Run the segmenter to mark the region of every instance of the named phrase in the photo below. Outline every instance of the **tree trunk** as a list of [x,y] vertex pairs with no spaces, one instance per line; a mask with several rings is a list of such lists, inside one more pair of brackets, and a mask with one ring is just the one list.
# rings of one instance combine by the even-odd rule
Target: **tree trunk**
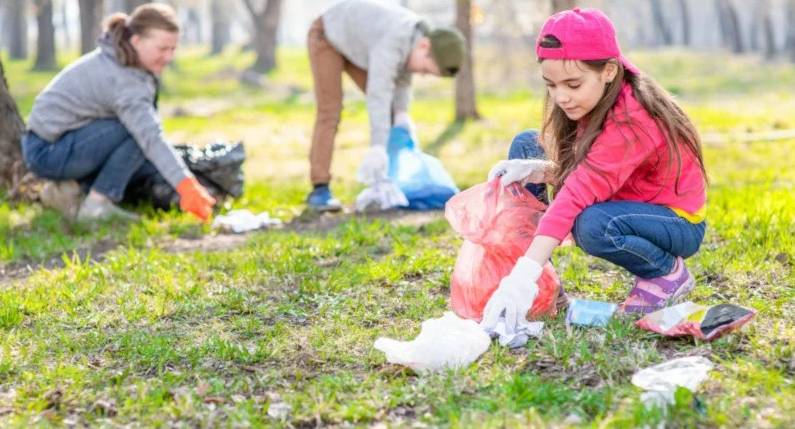
[[684,46],[689,46],[691,42],[691,37],[690,18],[689,9],[687,4],[687,0],[679,0],[679,7],[681,15],[682,25],[682,42]]
[[23,120],[20,115],[15,102],[10,93],[4,71],[2,60],[0,58],[0,188],[9,189],[24,174],[24,164],[22,161],[22,157],[20,145],[20,139],[25,127]]
[[253,20],[255,33],[254,41],[257,58],[251,69],[260,73],[266,73],[276,67],[276,52],[278,27],[280,20],[282,0],[267,0],[265,7],[261,12],[258,12],[252,3],[252,0],[243,0]]
[[571,9],[577,6],[577,0],[552,0],[551,5],[553,12],[557,12]]
[[60,31],[62,32],[64,40],[64,46],[67,51],[72,50],[73,47],[70,32],[71,21],[68,18],[67,12],[71,5],[67,2],[61,2],[60,25]]
[[36,58],[34,66],[34,70],[52,70],[56,68],[55,49],[55,31],[53,21],[53,5],[52,0],[35,0],[37,25],[38,29],[37,40],[37,49]]
[[223,0],[211,0],[211,18],[212,22],[211,39],[211,55],[216,55],[220,54],[229,42],[231,37],[230,31],[229,14],[228,14]]
[[471,19],[471,0],[456,0],[456,27],[463,33],[466,43],[466,53],[463,65],[457,74],[455,80],[455,117],[456,121],[461,121],[469,119],[479,119],[481,115],[477,112],[473,64],[473,43]]
[[775,34],[772,22],[770,0],[763,0],[759,6],[762,11],[762,20],[761,25],[764,37],[764,56],[766,60],[772,60],[776,54]]
[[28,9],[26,0],[9,0],[7,8],[7,15],[6,22],[9,27],[5,30],[9,41],[9,55],[11,59],[20,60],[27,59],[28,55],[28,38],[27,13]]
[[124,8],[125,12],[129,14],[133,12],[137,7],[150,2],[149,0],[124,0]]
[[716,6],[718,10],[719,21],[723,42],[727,46],[731,49],[733,53],[739,54],[744,52],[744,48],[742,39],[742,35],[736,10],[730,0],[716,0]]
[[202,22],[199,13],[195,7],[187,7],[187,21],[183,32],[186,42],[194,44],[201,44],[203,40]]
[[788,0],[786,5],[787,23],[786,45],[786,50],[789,61],[795,63],[795,0]]
[[758,8],[754,8],[751,20],[751,24],[749,30],[749,50],[752,52],[756,52],[760,50],[760,40],[761,22],[763,19],[762,13],[762,9],[757,7]]
[[669,46],[673,44],[673,39],[671,30],[665,18],[662,7],[661,0],[651,0],[651,6],[653,19],[658,39],[663,46]]
[[96,47],[96,42],[100,35],[101,31],[101,23],[104,13],[103,0],[79,0],[80,14],[81,46],[81,53],[85,54]]

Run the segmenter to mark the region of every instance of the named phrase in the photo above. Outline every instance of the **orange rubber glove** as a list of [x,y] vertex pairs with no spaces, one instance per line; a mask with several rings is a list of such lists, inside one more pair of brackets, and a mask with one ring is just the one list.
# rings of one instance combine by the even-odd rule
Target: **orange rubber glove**
[[178,184],[176,190],[180,197],[180,208],[184,211],[192,213],[200,219],[204,221],[208,220],[212,212],[212,208],[216,200],[210,196],[206,189],[193,177],[187,177]]

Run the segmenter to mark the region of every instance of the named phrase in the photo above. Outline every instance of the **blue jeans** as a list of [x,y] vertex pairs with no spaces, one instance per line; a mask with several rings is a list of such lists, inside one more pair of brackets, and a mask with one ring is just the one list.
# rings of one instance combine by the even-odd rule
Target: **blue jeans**
[[[586,253],[609,261],[642,278],[652,278],[666,275],[672,271],[676,257],[688,258],[697,252],[703,240],[706,227],[706,222],[694,224],[679,216],[669,208],[653,204],[630,201],[609,201],[588,206],[576,219],[572,232],[575,241]],[[514,138],[509,155],[510,158],[543,158],[543,150],[537,143],[537,133],[529,131],[521,133]]]
[[55,142],[48,142],[29,130],[22,138],[22,151],[28,169],[41,177],[54,180],[64,180],[73,179],[116,202],[121,201],[128,184],[146,176],[157,173],[156,168],[148,161],[132,136],[117,119],[98,119],[78,129],[67,132]]

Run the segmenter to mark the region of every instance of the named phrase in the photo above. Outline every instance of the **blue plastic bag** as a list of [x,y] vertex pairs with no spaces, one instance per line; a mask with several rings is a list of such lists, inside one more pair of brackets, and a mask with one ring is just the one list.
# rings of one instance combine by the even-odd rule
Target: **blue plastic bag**
[[391,129],[387,149],[389,160],[388,177],[394,181],[405,195],[409,203],[406,208],[414,210],[427,210],[444,208],[446,202],[459,191],[453,180],[438,159],[419,150],[408,129],[401,126],[396,126]]

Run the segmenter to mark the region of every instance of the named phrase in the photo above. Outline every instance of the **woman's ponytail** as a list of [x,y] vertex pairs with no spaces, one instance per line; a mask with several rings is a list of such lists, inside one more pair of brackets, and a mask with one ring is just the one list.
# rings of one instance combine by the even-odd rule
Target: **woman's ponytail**
[[105,24],[105,30],[108,34],[112,44],[115,49],[117,58],[120,64],[127,66],[132,66],[137,65],[138,61],[137,54],[130,41],[132,34],[127,24],[130,20],[129,16],[123,13],[115,13],[107,18]]

